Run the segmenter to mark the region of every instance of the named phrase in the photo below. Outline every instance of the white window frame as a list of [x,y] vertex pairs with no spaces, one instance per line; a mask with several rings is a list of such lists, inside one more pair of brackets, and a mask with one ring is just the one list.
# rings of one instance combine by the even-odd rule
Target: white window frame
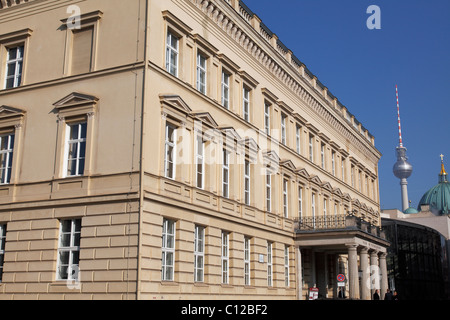
[[194,282],[204,282],[204,264],[205,242],[205,227],[197,225],[196,224],[194,234]]
[[[161,248],[162,252],[161,269],[161,281],[174,281],[175,257],[175,245],[176,237],[175,239],[176,229],[176,221],[164,218],[162,228],[162,246]],[[172,241],[169,240],[172,239]]]
[[229,187],[230,177],[230,168],[229,163],[230,153],[225,149],[223,149],[223,154],[222,175],[222,194],[224,198],[229,198],[229,191],[230,185]]
[[[176,173],[176,161],[175,157],[176,153],[176,144],[175,142],[177,138],[177,130],[176,126],[166,122],[165,129],[165,140],[164,163],[164,176],[167,178],[171,179],[175,179]],[[169,128],[173,129],[173,133],[172,137],[169,137]],[[169,173],[168,171],[170,162],[172,165],[172,169]],[[168,156],[168,152],[172,153],[171,154],[172,161],[171,162]]]
[[313,228],[315,228],[315,217],[316,213],[315,206],[316,205],[315,202],[316,195],[313,191],[312,193],[311,206],[311,212],[313,220]]
[[229,232],[223,231],[222,230],[221,251],[221,260],[222,280],[222,284],[228,284],[229,282]]
[[273,242],[268,241],[267,244],[267,285],[270,287],[274,286],[273,285]]
[[250,122],[250,91],[251,91],[248,87],[244,86],[243,89],[243,119],[248,122]]
[[272,190],[271,189],[271,172],[268,170],[266,170],[266,206],[267,206],[266,210],[270,213],[272,208],[271,197],[272,199],[271,194]]
[[285,286],[288,287],[290,286],[290,279],[289,272],[290,274],[289,261],[289,249],[290,249],[288,245],[285,245],[284,252],[284,262],[285,280]]
[[[169,30],[168,30],[167,34],[166,43],[166,71],[175,76],[176,77],[178,77],[179,63],[179,45],[180,41],[179,37],[178,37]],[[172,40],[176,38],[176,47],[172,46]],[[175,62],[172,65],[172,57],[174,57]]]
[[[0,135],[0,158],[6,161],[1,161],[0,166],[0,185],[5,185],[9,184],[11,179],[14,149],[15,134],[13,133],[6,134]],[[3,149],[4,143],[4,139],[7,139],[5,149]]]
[[251,251],[251,238],[247,237],[244,237],[244,285],[250,285],[251,283],[251,267],[250,263]]
[[310,135],[309,138],[309,160],[312,162],[314,162],[314,136]]
[[303,212],[303,188],[304,187],[300,186],[298,188],[298,214],[299,218],[302,218]]
[[203,94],[207,94],[207,60],[208,58],[204,55],[198,51],[197,56],[197,77],[196,84],[197,90]]
[[[20,86],[22,82],[24,53],[25,48],[24,43],[16,46],[7,48],[6,72],[5,73],[4,88],[6,89],[15,88]],[[13,50],[15,50],[16,56],[13,60],[10,56]],[[8,86],[8,80],[13,79],[13,86]],[[13,73],[8,76],[10,72],[10,68],[13,68]]]
[[332,170],[332,175],[335,176],[336,176],[336,154],[333,150],[331,154]]
[[342,156],[341,158],[341,175],[342,181],[345,181],[345,160]]
[[250,193],[251,187],[251,172],[250,161],[246,159],[244,163],[244,202],[246,205],[250,205],[251,197],[251,191]]
[[289,208],[288,204],[289,200],[288,195],[289,182],[288,179],[284,178],[283,181],[283,214],[285,218],[288,218],[289,216]]
[[6,242],[6,231],[7,225],[5,224],[0,224],[0,284],[2,281],[3,272],[4,264],[5,246]]
[[[205,143],[200,133],[197,135],[196,144],[196,160],[195,165],[196,171],[195,169],[196,175],[196,187],[202,189],[204,189],[205,183],[205,158],[204,160],[205,152]],[[199,178],[200,175],[200,180]]]
[[[79,272],[80,252],[81,230],[81,219],[70,219],[66,220],[61,220],[60,225],[58,247],[58,255],[56,280],[61,281],[79,280]],[[70,221],[70,232],[63,232],[63,222]],[[62,264],[61,255],[68,252],[69,260],[67,264]],[[67,278],[61,276],[61,268],[67,267]],[[69,243],[63,243],[65,236],[69,236]],[[78,261],[75,261],[74,258],[78,254]],[[79,226],[79,230],[75,229],[78,224]]]
[[286,115],[283,113],[281,113],[281,143],[284,145],[288,144],[287,143],[287,129],[286,125],[287,115]]
[[328,201],[326,197],[324,197],[323,202],[323,209],[324,223],[325,227],[327,226],[327,222],[328,206]]
[[298,154],[301,154],[301,128],[297,123],[296,128],[296,150]]
[[230,81],[231,75],[225,71],[223,69],[222,71],[221,90],[221,103],[224,108],[229,109],[230,105],[229,106],[230,100]]
[[266,134],[268,135],[272,134],[270,132],[270,112],[271,106],[269,103],[265,102],[264,105],[264,126]]
[[321,146],[321,165],[322,169],[325,169],[325,144],[322,143]]
[[[71,177],[82,176],[86,167],[87,138],[87,130],[88,125],[87,121],[80,121],[82,122],[66,123],[66,142],[65,146],[64,173],[64,177]],[[75,161],[75,174],[68,174],[69,162]],[[72,128],[76,126],[78,127],[78,135],[76,139],[71,139]],[[70,156],[71,145],[77,144],[77,154],[71,157]],[[85,153],[83,158],[80,153],[80,152],[82,143],[84,146]],[[83,130],[82,129],[84,124],[86,136],[84,138],[82,135]],[[81,164],[83,169],[81,171]]]

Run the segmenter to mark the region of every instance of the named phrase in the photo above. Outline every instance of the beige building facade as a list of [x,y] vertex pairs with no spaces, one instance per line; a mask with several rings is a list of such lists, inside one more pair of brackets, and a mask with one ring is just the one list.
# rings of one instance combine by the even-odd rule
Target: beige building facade
[[[380,231],[378,163],[381,156],[370,133],[245,4],[237,0],[103,0],[65,1],[43,0],[14,1],[0,0],[0,140],[2,160],[0,171],[0,299],[308,299],[310,287],[318,287],[321,297],[336,298],[340,293],[355,299],[369,299],[374,288],[387,289],[385,255],[388,244]],[[380,278],[373,282],[371,265],[379,269]],[[347,278],[342,287],[337,284],[336,276],[341,273]]]

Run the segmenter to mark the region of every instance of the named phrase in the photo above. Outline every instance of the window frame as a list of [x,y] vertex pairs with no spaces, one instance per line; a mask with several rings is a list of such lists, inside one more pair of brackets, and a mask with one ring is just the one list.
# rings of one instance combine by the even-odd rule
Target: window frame
[[[204,274],[205,268],[204,270],[205,260],[205,232],[206,228],[199,225],[195,225],[194,234],[194,282],[204,282]],[[198,245],[200,241],[200,246]]]
[[[161,260],[161,281],[174,281],[175,269],[175,259],[176,237],[176,221],[168,218],[163,218],[162,231],[162,244],[161,249],[162,253]],[[170,247],[168,245],[168,239],[173,238],[172,245],[174,246]],[[172,260],[167,257],[171,255]]]
[[[6,155],[6,168],[2,167],[4,161],[0,161],[0,185],[9,185],[11,181],[11,178],[13,174],[14,154],[15,138],[15,132],[9,132],[0,134],[0,159],[4,158],[1,156]],[[3,138],[8,137],[7,148],[3,151]]]
[[284,253],[284,267],[285,281],[285,285],[286,287],[290,287],[290,251],[290,246],[286,245],[285,244]]
[[251,238],[246,236],[244,238],[244,285],[248,285],[247,286],[251,285]]
[[2,282],[3,273],[4,265],[4,260],[5,250],[6,240],[7,224],[0,224],[0,285]]
[[[20,87],[22,83],[23,66],[24,60],[24,56],[25,46],[24,44],[20,44],[16,46],[6,48],[7,50],[6,65],[5,69],[6,69],[5,75],[4,86],[5,89],[10,89]],[[16,57],[12,60],[10,56],[13,49],[16,51]],[[10,76],[10,69],[11,65],[14,65],[14,73]],[[12,86],[8,86],[8,80],[12,78],[13,82]]]
[[267,286],[269,287],[273,287],[273,242],[267,241]]
[[245,121],[250,122],[251,112],[251,98],[250,96],[252,91],[248,86],[244,85],[243,87],[242,94],[243,92],[242,105],[242,116]]
[[289,182],[288,178],[283,178],[282,182],[283,202],[283,216],[284,218],[288,218],[289,216],[289,195],[288,197]]
[[[201,51],[197,50],[196,79],[196,87],[199,92],[205,95],[207,94],[208,86],[207,84],[208,80],[207,72],[208,70],[208,56],[202,53]],[[203,77],[203,83],[202,80],[202,75]]]
[[266,210],[269,212],[273,211],[272,210],[272,176],[271,178],[272,174],[269,170],[266,170]]
[[[166,48],[165,61],[165,70],[170,74],[176,77],[179,77],[179,66],[180,44],[180,37],[177,35],[169,28],[167,32],[166,39],[166,43],[165,50]],[[172,41],[174,37],[176,40],[176,48],[172,46]],[[175,65],[173,68],[172,63],[172,54],[175,58]],[[173,69],[174,67],[174,71],[173,73]]]
[[[87,120],[83,120],[79,121],[71,122],[66,122],[65,145],[64,157],[63,172],[63,178],[76,177],[83,176],[85,170],[86,164],[87,142],[87,130],[88,125]],[[70,144],[77,144],[77,156],[74,158],[69,158],[70,154]],[[68,174],[68,163],[75,160],[76,165],[75,166],[75,174]],[[78,126],[78,138],[71,140],[72,130],[72,126]],[[80,154],[81,146],[84,142],[84,157],[81,157]],[[83,125],[85,125],[85,129],[84,131],[86,135],[85,138],[81,137],[83,130],[81,130]],[[82,172],[80,172],[80,165],[82,159]]]
[[[164,177],[170,179],[175,180],[176,174],[176,151],[177,131],[178,127],[170,122],[166,121],[165,124],[165,132],[164,155]],[[171,176],[168,175],[168,170],[169,168],[168,163],[170,163],[170,161],[167,157],[169,148],[172,148],[172,165]],[[169,140],[169,128],[173,129],[172,140],[173,141]]]
[[226,231],[222,231],[221,238],[221,271],[222,279],[221,283],[224,284],[229,284],[229,237],[230,233]]
[[250,205],[251,203],[251,165],[250,160],[246,159],[245,158],[244,165],[244,204],[246,205]]
[[[81,246],[80,247],[81,239],[81,231],[82,225],[81,218],[74,218],[70,219],[64,219],[60,220],[59,236],[58,241],[57,259],[56,280],[59,281],[79,281],[79,269]],[[61,277],[61,268],[66,264],[62,264],[61,255],[62,252],[68,252],[69,256],[69,260],[67,266],[67,278]],[[63,232],[63,223],[69,221],[70,221],[70,232]],[[69,246],[65,245],[61,242],[63,242],[64,235],[69,234]],[[78,263],[74,263],[73,258],[75,252],[78,252]],[[78,233],[80,242],[76,246],[75,240]],[[76,230],[77,225],[79,225],[79,231]],[[76,277],[73,277],[73,270],[75,273]]]
[[[196,187],[202,189],[206,188],[205,187],[205,154],[206,142],[203,140],[202,133],[198,132],[196,136],[196,144],[195,157]],[[200,174],[200,178],[199,180],[199,176]],[[201,171],[198,170],[201,169]],[[201,146],[201,151],[200,149]]]
[[288,116],[283,112],[281,112],[281,142],[283,145],[287,145],[287,120]]
[[230,195],[230,152],[225,149],[223,149],[222,154],[222,195],[223,197],[228,199]]
[[[223,68],[222,67],[221,82],[221,104],[225,109],[230,110],[231,85],[230,84],[232,75]],[[226,84],[225,79],[227,79],[227,83]]]

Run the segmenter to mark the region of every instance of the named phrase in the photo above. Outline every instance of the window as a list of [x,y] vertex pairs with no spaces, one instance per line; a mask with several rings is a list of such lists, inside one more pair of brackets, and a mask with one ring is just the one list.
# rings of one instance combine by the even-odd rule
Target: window
[[355,168],[352,164],[351,169],[351,181],[352,187],[355,187],[355,178],[354,174],[355,176],[354,170],[355,172]]
[[282,113],[281,116],[281,143],[285,145],[286,145],[286,138],[287,132],[286,125],[287,117],[286,115]]
[[342,156],[341,158],[341,178],[344,182],[345,180],[345,160]]
[[266,203],[267,211],[270,212],[271,210],[271,175],[270,171],[267,170],[266,173]]
[[222,275],[222,283],[224,284],[228,284],[229,278],[229,233],[224,231],[222,231],[222,240],[221,244],[222,250],[221,249]]
[[288,287],[289,287],[289,246],[285,245],[284,252],[284,261],[285,279],[285,286]]
[[222,173],[222,185],[223,197],[228,198],[229,198],[229,179],[230,175],[229,168],[229,154],[224,148],[223,152],[223,156]]
[[325,197],[323,200],[323,210],[324,224],[326,228],[327,225],[327,200]]
[[73,30],[72,58],[71,71],[72,74],[77,74],[86,73],[92,71],[93,63],[93,51],[94,31],[94,27],[90,27],[77,30]]
[[80,176],[84,174],[85,163],[86,149],[87,126],[87,122],[82,122],[80,123],[68,123],[66,126],[66,134],[67,138],[66,151],[66,163],[67,167],[66,174],[67,177],[74,176]]
[[302,210],[303,205],[302,201],[303,197],[303,189],[300,185],[298,188],[298,212],[299,218],[301,218],[303,213],[303,208]]
[[244,237],[244,281],[245,285],[249,285],[251,284],[250,271],[250,238],[248,237]]
[[161,273],[163,281],[174,281],[174,266],[175,244],[175,221],[165,219],[163,220],[162,239],[162,271]]
[[7,52],[6,73],[5,82],[5,89],[18,87],[21,85],[22,79],[23,62],[24,54],[24,46],[23,45],[15,47],[9,48],[8,47]]
[[298,125],[296,125],[296,150],[299,155],[301,152],[301,138],[300,133],[301,135],[301,127]]
[[166,50],[166,70],[171,74],[177,77],[178,76],[178,72],[179,50],[179,38],[169,31],[167,35]]
[[309,159],[312,163],[314,160],[314,138],[311,134],[309,137]]
[[246,205],[250,205],[250,189],[251,177],[250,164],[249,160],[245,160],[244,167],[244,202]]
[[222,71],[222,76],[221,89],[222,95],[221,99],[222,106],[226,108],[227,109],[229,109],[230,91],[230,74],[229,74],[224,71]]
[[206,95],[206,78],[207,72],[206,68],[207,58],[203,55],[199,53],[197,55],[197,90],[202,93]]
[[58,257],[57,280],[78,280],[79,270],[80,245],[81,229],[81,219],[71,219],[69,220],[62,220],[60,224],[60,233],[58,251]]
[[173,125],[166,123],[165,134],[165,151],[164,166],[165,178],[175,179],[175,145],[176,133],[176,129]]
[[288,218],[288,181],[287,179],[283,179],[283,209],[284,217],[287,218]]
[[272,257],[272,247],[273,243],[271,242],[267,242],[267,285],[271,287],[272,285],[273,287],[273,280]]
[[14,142],[15,136],[14,134],[8,134],[0,136],[0,184],[9,184],[10,182],[12,169],[13,157]]
[[265,131],[267,135],[270,135],[270,104],[266,103],[264,105],[264,125]]
[[196,163],[196,186],[199,188],[204,188],[204,148],[205,144],[200,134],[197,137],[197,142]]
[[321,144],[321,165],[322,169],[325,169],[325,145],[323,144]]
[[200,226],[195,226],[194,247],[194,281],[199,282],[204,282],[204,250],[205,232],[205,228]]
[[250,120],[250,89],[249,89],[246,87],[244,87],[243,90],[243,117],[248,123]]
[[332,167],[332,172],[333,176],[336,176],[336,154],[333,150],[331,155]]
[[315,193],[312,193],[311,206],[311,212],[313,220],[313,226],[315,229]]
[[0,225],[0,284],[2,281],[3,270],[4,262],[5,249],[6,237],[6,225]]

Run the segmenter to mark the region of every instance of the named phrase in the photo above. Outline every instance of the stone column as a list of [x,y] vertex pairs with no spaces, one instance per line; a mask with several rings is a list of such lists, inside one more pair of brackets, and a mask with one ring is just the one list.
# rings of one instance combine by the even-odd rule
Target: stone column
[[350,299],[359,299],[359,283],[358,272],[357,253],[357,249],[358,245],[354,244],[346,246],[348,247],[348,252],[349,274],[349,291]]
[[388,288],[388,278],[387,269],[386,258],[387,254],[384,252],[382,252],[379,257],[379,261],[381,272],[381,280],[380,299],[384,299],[384,296]]
[[362,273],[361,295],[361,299],[366,300],[371,300],[371,294],[369,284],[370,271],[369,266],[368,259],[369,261],[368,252],[368,248],[364,247],[363,247],[360,252],[360,261]]
[[297,265],[296,266],[297,270],[296,275],[297,273],[297,292],[298,300],[302,300],[303,296],[302,288],[303,290],[302,282],[303,284],[302,265],[302,259],[301,250],[300,246],[297,246],[296,249],[296,261]]
[[[373,295],[376,289],[380,290],[379,272],[378,261],[378,251],[374,250],[372,250],[370,254],[370,269],[371,277],[370,281],[371,285],[371,294]],[[381,292],[379,292],[380,296],[381,299]]]

